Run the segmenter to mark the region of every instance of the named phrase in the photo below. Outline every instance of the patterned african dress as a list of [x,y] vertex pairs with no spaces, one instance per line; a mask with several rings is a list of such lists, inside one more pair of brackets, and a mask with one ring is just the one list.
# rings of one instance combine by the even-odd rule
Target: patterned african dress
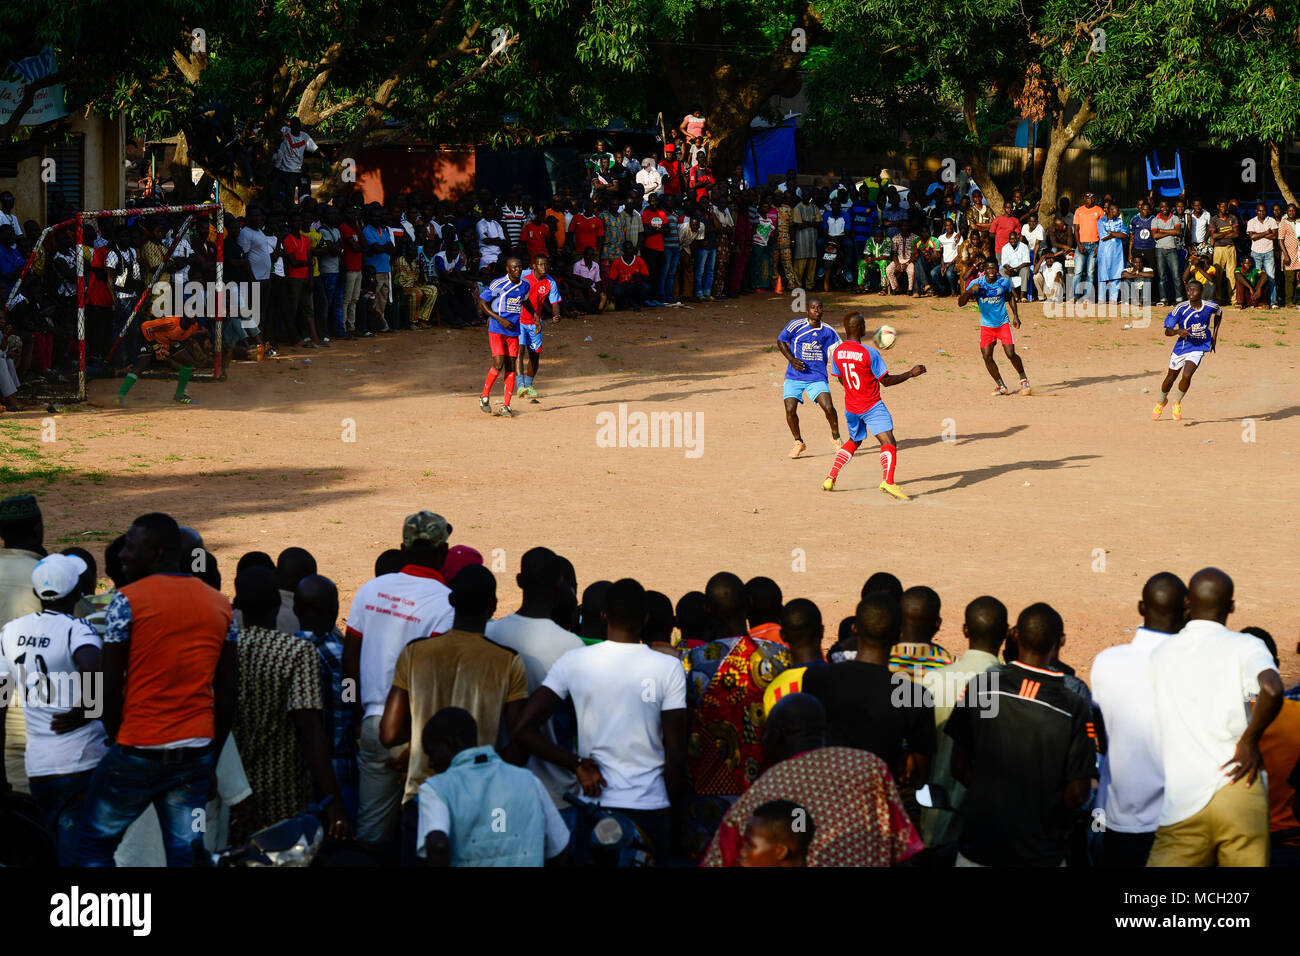
[[621,257],[623,243],[627,237],[625,231],[623,218],[617,214],[606,211],[600,214],[600,218],[604,226],[604,234],[600,244],[599,257],[603,265],[613,260]]
[[877,271],[882,284],[887,282],[886,270],[888,266],[888,261],[880,261],[873,258],[879,256],[892,256],[892,246],[889,240],[882,238],[878,239],[871,237],[865,241],[862,257],[859,261],[858,282],[860,286],[865,284],[869,270]]
[[241,844],[257,829],[303,813],[311,801],[311,787],[306,761],[293,718],[293,711],[325,709],[318,653],[310,643],[290,635],[257,627],[244,627],[239,634],[239,675],[238,706],[232,731],[250,785],[256,798],[257,818],[251,829],[231,822],[231,838]]
[[761,774],[766,765],[761,743],[764,720],[763,694],[773,679],[790,664],[789,650],[783,644],[744,636],[715,640],[689,651],[683,661],[687,672],[687,700],[690,722],[687,751],[693,795],[685,812],[686,846],[696,858],[703,852],[728,806]]
[[791,288],[795,287],[792,253],[792,232],[793,210],[789,205],[777,206],[776,254],[774,258],[773,270]]
[[869,866],[885,867],[905,861],[924,848],[920,837],[909,818],[885,761],[870,752],[848,747],[822,747],[793,756],[767,769],[727,812],[702,861],[703,866],[736,866],[746,823],[756,808],[772,800],[791,800],[808,812],[816,830],[808,854],[808,866],[852,867]]
[[716,250],[713,287],[710,294],[716,298],[722,296],[726,291],[732,254],[733,240],[732,236],[724,233],[724,229],[734,230],[734,218],[726,208],[714,207],[714,216],[718,231],[716,237]]

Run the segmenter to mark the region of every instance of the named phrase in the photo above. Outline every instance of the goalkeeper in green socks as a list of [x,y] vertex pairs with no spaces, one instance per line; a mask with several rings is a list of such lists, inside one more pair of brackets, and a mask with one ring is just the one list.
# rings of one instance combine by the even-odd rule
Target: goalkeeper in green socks
[[154,318],[140,324],[145,344],[119,390],[117,400],[118,406],[124,406],[126,395],[139,379],[140,374],[151,366],[154,358],[167,361],[178,368],[179,376],[174,401],[184,405],[192,405],[197,403],[185,392],[197,362],[197,345],[193,337],[203,329],[192,316]]

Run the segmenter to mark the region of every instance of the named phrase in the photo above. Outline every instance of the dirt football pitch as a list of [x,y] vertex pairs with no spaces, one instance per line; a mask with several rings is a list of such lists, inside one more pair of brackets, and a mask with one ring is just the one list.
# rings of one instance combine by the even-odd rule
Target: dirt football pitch
[[[1097,650],[1131,638],[1142,582],[1159,569],[1186,576],[1208,564],[1228,570],[1237,584],[1233,626],[1261,625],[1277,637],[1287,685],[1299,679],[1300,602],[1296,599],[1300,446],[1300,327],[1295,310],[1227,310],[1219,346],[1197,373],[1180,423],[1149,418],[1170,351],[1158,310],[1149,328],[1124,328],[1130,318],[1044,318],[1041,305],[1024,305],[1018,339],[1033,394],[996,397],[978,353],[978,315],[947,300],[828,295],[825,319],[838,330],[853,307],[900,333],[886,357],[893,372],[924,363],[929,374],[884,391],[898,440],[897,481],[913,500],[899,502],[884,495],[874,438],[844,470],[833,494],[820,489],[835,453],[820,409],[800,409],[807,454],[792,461],[780,390],[785,367],[774,340],[792,314],[789,298],[758,294],[727,302],[547,323],[536,404],[517,398],[514,420],[482,414],[476,401],[490,360],[484,330],[413,330],[232,366],[227,382],[191,384],[198,407],[173,404],[173,381],[143,379],[123,410],[113,403],[120,380],[92,381],[86,404],[0,417],[3,493],[39,496],[50,550],[80,543],[96,555],[140,513],[164,509],[198,530],[219,561],[228,595],[239,555],[305,545],[340,588],[344,610],[380,552],[399,543],[403,516],[422,507],[442,513],[454,526],[452,542],[475,546],[499,574],[499,615],[513,610],[520,596],[513,580],[523,550],[543,543],[573,560],[581,585],[630,575],[676,599],[720,570],[775,578],[786,596],[812,598],[824,610],[828,646],[868,575],[880,569],[938,590],[943,600],[942,644],[961,651],[962,608],[977,595],[993,593],[1015,613],[1033,601],[1050,601],[1067,622],[1063,658],[1085,676]],[[689,447],[636,447],[636,413],[680,413],[694,424]],[[998,360],[1009,386],[1016,376],[999,349]]]

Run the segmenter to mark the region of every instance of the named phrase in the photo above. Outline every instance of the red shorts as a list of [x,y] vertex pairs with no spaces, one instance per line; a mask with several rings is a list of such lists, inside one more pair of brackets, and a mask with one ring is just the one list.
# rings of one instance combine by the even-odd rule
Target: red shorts
[[1013,345],[1014,341],[1011,322],[1008,322],[996,328],[981,326],[980,346],[981,350],[988,345],[1000,342],[1004,345]]
[[517,358],[519,349],[519,341],[517,337],[504,335],[494,332],[489,332],[489,342],[492,356],[506,355]]

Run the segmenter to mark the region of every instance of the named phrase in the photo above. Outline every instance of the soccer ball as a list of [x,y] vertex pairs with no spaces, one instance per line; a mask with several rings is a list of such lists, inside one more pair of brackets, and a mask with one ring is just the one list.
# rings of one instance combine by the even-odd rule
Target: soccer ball
[[885,325],[881,325],[876,331],[873,337],[874,344],[882,350],[891,348],[895,342],[897,335],[896,330],[892,327]]

